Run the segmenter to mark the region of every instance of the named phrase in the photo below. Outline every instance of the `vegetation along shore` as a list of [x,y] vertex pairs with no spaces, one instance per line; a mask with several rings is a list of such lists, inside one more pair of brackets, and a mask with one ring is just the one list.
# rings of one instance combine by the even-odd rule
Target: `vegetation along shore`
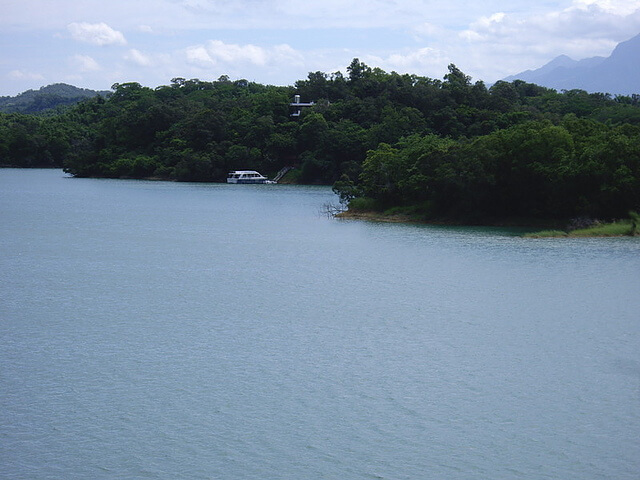
[[[490,87],[473,80],[452,64],[442,80],[384,71],[353,59],[345,74],[313,72],[293,86],[279,87],[221,77],[214,81],[174,78],[170,84],[152,89],[136,83],[114,84],[109,95],[94,96],[77,104],[37,114],[0,113],[0,164],[24,167],[58,166],[76,177],[149,178],[183,181],[223,182],[230,170],[253,169],[270,176],[286,166],[294,167],[286,181],[332,185],[352,215],[392,212],[396,217],[471,223],[496,223],[514,218],[564,223],[572,218],[597,218],[606,221],[628,217],[628,211],[640,211],[640,95],[618,96],[574,90],[560,92],[522,81],[498,82]],[[299,95],[304,108],[292,106],[294,95]]]
[[640,220],[636,212],[629,212],[629,218],[608,222],[590,219],[575,219],[566,224],[556,219],[486,219],[474,222],[463,219],[441,218],[431,218],[418,214],[414,214],[404,209],[393,208],[383,212],[370,210],[360,211],[356,209],[350,209],[344,210],[337,207],[332,207],[329,213],[337,218],[346,220],[350,219],[389,223],[420,223],[434,225],[478,225],[485,226],[526,228],[532,231],[522,234],[526,238],[572,238],[640,236]]

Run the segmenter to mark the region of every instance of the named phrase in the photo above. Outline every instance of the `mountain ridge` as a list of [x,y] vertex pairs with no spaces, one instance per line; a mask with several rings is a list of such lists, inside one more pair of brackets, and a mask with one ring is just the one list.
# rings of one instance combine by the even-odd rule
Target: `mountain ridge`
[[576,61],[565,55],[560,55],[538,69],[525,71],[502,79],[508,82],[516,80],[521,80],[557,90],[565,90],[580,89],[592,93],[607,93],[615,95],[640,94],[640,33],[634,37],[617,45],[609,57],[591,57]]
[[75,104],[83,100],[97,96],[107,97],[111,92],[109,91],[96,91],[88,89],[76,87],[65,83],[56,83],[50,85],[44,86],[36,90],[28,90],[15,96],[4,96],[0,97],[0,112],[5,113],[40,113],[55,109],[61,106],[67,106]]

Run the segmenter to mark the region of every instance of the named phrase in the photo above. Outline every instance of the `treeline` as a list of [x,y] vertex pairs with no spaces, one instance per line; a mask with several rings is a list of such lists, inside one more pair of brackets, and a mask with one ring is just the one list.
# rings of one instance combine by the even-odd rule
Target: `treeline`
[[[153,89],[134,83],[115,84],[109,98],[95,97],[48,118],[17,114],[0,114],[0,164],[22,166],[61,166],[72,175],[129,178],[153,177],[186,181],[224,181],[229,170],[254,169],[271,176],[284,166],[297,166],[299,182],[331,184],[338,180],[337,188],[344,198],[366,197],[379,207],[421,205],[437,214],[456,215],[478,214],[567,215],[593,211],[608,215],[625,208],[637,208],[638,164],[637,155],[640,97],[588,93],[578,90],[559,92],[521,81],[497,83],[489,88],[472,80],[452,64],[442,80],[384,71],[355,60],[347,67],[347,74],[314,72],[291,87],[268,86],[242,80],[232,81],[224,76],[215,81],[173,79],[171,84]],[[295,94],[314,104],[295,117],[289,104]]]
[[395,207],[395,211],[431,218],[455,218],[470,221],[482,221],[509,218],[567,219],[582,216],[597,218],[621,218],[640,206],[640,126],[627,124],[613,127],[590,119],[581,119],[570,113],[557,125],[548,120],[533,120],[471,139],[455,140],[434,135],[405,137],[392,146],[384,143],[368,153],[357,183],[345,176],[333,186],[343,199],[352,202],[352,209],[383,210]]

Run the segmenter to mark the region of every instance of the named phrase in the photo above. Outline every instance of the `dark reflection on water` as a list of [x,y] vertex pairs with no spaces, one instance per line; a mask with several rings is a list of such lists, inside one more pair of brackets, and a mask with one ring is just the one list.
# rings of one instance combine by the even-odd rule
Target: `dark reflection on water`
[[322,204],[336,200],[327,187],[211,185],[65,178],[56,170],[0,170],[0,478],[326,478],[331,479],[496,478],[636,479],[640,468],[640,325],[640,241],[636,239],[529,240],[515,236],[512,230],[384,224],[331,220],[322,215]]

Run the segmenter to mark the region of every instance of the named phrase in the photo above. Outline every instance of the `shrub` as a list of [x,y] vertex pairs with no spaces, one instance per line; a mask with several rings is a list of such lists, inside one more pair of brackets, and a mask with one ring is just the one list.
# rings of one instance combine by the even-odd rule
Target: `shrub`
[[349,203],[349,210],[357,212],[374,211],[379,210],[378,202],[374,199],[367,197],[360,197],[352,199]]
[[640,214],[634,211],[629,211],[629,215],[631,219],[631,230],[630,235],[640,235]]

